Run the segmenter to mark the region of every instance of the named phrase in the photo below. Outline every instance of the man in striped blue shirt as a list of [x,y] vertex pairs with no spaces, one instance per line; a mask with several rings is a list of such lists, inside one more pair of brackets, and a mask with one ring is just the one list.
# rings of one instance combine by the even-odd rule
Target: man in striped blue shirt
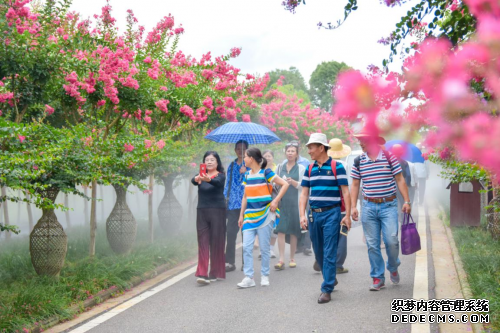
[[[306,229],[308,222],[306,215],[306,204],[308,200],[312,213],[309,230],[316,260],[321,268],[324,280],[321,287],[321,293],[317,303],[323,304],[330,301],[332,292],[336,283],[336,265],[338,242],[341,224],[345,224],[349,230],[351,225],[350,214],[350,201],[348,183],[346,171],[343,165],[334,161],[328,156],[327,152],[330,147],[324,133],[312,133],[306,146],[311,159],[315,161],[305,172],[301,183],[302,189],[299,204],[300,221],[302,228]],[[345,201],[346,215],[341,222],[341,195]]]
[[371,270],[370,274],[373,280],[370,290],[377,291],[385,287],[385,268],[380,246],[381,241],[380,236],[382,232],[388,258],[386,267],[390,274],[390,279],[394,284],[398,284],[400,280],[398,269],[400,262],[399,258],[398,221],[398,204],[396,194],[396,184],[405,201],[401,211],[409,214],[411,210],[409,195],[400,164],[395,156],[379,147],[385,143],[385,139],[365,131],[354,136],[358,138],[363,152],[361,156],[355,159],[351,172],[352,181],[351,194],[352,218],[357,222],[359,213],[356,208],[361,179],[363,182],[362,187],[363,205],[361,220],[366,240]]

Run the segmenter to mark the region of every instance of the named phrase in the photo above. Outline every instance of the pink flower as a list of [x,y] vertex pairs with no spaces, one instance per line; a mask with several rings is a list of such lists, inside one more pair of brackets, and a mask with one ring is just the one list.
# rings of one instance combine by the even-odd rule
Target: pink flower
[[213,101],[212,100],[208,95],[203,102],[203,105],[209,109],[212,110],[214,109],[213,105]]
[[147,149],[151,147],[152,145],[152,141],[150,140],[145,139],[145,148]]
[[106,103],[106,101],[104,100],[100,100],[96,103],[98,104],[96,105],[100,107],[105,105]]
[[147,116],[146,115],[143,119],[146,123],[151,124],[152,120],[151,117]]
[[18,135],[18,138],[21,143],[23,143],[25,141],[26,137],[21,135]]
[[160,150],[164,148],[165,144],[166,143],[162,140],[159,140],[156,144],[157,148]]
[[49,115],[50,115],[54,113],[54,108],[53,108],[50,106],[46,104],[45,107],[45,112]]
[[151,190],[144,190],[143,193],[148,195],[152,195],[153,191]]
[[144,59],[144,63],[151,63],[152,61],[151,57],[149,56]]
[[155,104],[158,108],[159,109],[163,112],[167,113],[168,111],[167,105],[170,103],[169,100],[162,99],[156,102],[155,103]]
[[235,58],[240,55],[241,51],[241,48],[240,48],[234,47],[236,48],[232,48],[231,51],[231,57],[234,58]]
[[251,119],[249,114],[243,114],[242,117],[242,121],[245,122],[251,122]]
[[130,162],[128,166],[128,170],[129,169],[133,168],[136,164],[137,163]]
[[196,168],[197,164],[193,162],[194,163],[190,163],[190,165],[192,168]]
[[39,169],[37,165],[34,165],[33,168],[34,170],[38,170]]
[[194,117],[194,112],[192,108],[186,105],[185,105],[180,108],[180,112],[187,116],[191,119],[195,118]]
[[133,145],[127,143],[123,145],[125,146],[124,147],[126,152],[130,152],[134,150],[135,147]]

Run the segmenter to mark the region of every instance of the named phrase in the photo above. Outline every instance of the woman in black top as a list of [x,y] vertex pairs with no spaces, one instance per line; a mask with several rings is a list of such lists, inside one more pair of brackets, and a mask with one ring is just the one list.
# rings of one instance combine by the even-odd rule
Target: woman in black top
[[[207,173],[193,177],[192,184],[198,187],[197,225],[198,245],[199,249],[197,270],[195,276],[198,276],[197,283],[205,285],[210,284],[211,281],[215,281],[219,278],[225,279],[225,256],[224,252],[225,248],[226,222],[226,204],[224,194],[225,176],[223,167],[218,153],[214,151],[207,151],[203,158],[203,162],[207,167]],[[210,273],[208,273],[209,259],[210,257]]]

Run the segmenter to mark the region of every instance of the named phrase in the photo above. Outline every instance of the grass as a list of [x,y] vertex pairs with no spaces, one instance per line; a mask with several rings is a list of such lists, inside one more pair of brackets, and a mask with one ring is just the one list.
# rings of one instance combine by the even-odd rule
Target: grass
[[94,297],[98,292],[116,286],[121,293],[131,287],[131,279],[164,264],[174,265],[179,262],[193,257],[196,253],[196,238],[192,235],[179,236],[174,239],[159,238],[152,244],[147,243],[147,223],[139,223],[136,244],[129,255],[115,255],[108,244],[105,232],[105,226],[98,227],[96,243],[96,255],[94,259],[88,258],[88,246],[89,242],[88,227],[73,228],[68,236],[68,249],[65,264],[58,279],[37,276],[31,264],[27,238],[13,241],[7,244],[0,244],[0,332],[23,332],[54,315],[58,315],[62,319],[72,319],[76,313],[70,311],[71,306],[80,305],[87,299]]
[[493,239],[488,231],[483,228],[462,227],[452,229],[453,235],[465,270],[468,276],[468,281],[474,298],[485,299],[489,299],[490,311],[490,325],[486,328],[491,332],[500,332],[500,242]]

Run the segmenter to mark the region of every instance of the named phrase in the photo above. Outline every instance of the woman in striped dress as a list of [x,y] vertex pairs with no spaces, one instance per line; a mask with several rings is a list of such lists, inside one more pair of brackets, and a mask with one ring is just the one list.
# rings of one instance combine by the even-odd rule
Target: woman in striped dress
[[[287,190],[289,184],[278,176],[270,169],[266,169],[267,162],[263,157],[261,151],[257,148],[250,148],[245,152],[244,163],[250,170],[246,172],[244,179],[245,191],[243,199],[239,221],[239,225],[242,229],[243,235],[243,245],[244,267],[245,278],[238,285],[239,288],[255,287],[253,261],[253,247],[256,234],[259,237],[261,250],[261,286],[269,286],[269,277],[270,265],[269,261],[270,251],[270,241],[272,230],[279,222],[279,215],[278,204]],[[272,196],[272,182],[281,186],[280,191],[274,200]]]

